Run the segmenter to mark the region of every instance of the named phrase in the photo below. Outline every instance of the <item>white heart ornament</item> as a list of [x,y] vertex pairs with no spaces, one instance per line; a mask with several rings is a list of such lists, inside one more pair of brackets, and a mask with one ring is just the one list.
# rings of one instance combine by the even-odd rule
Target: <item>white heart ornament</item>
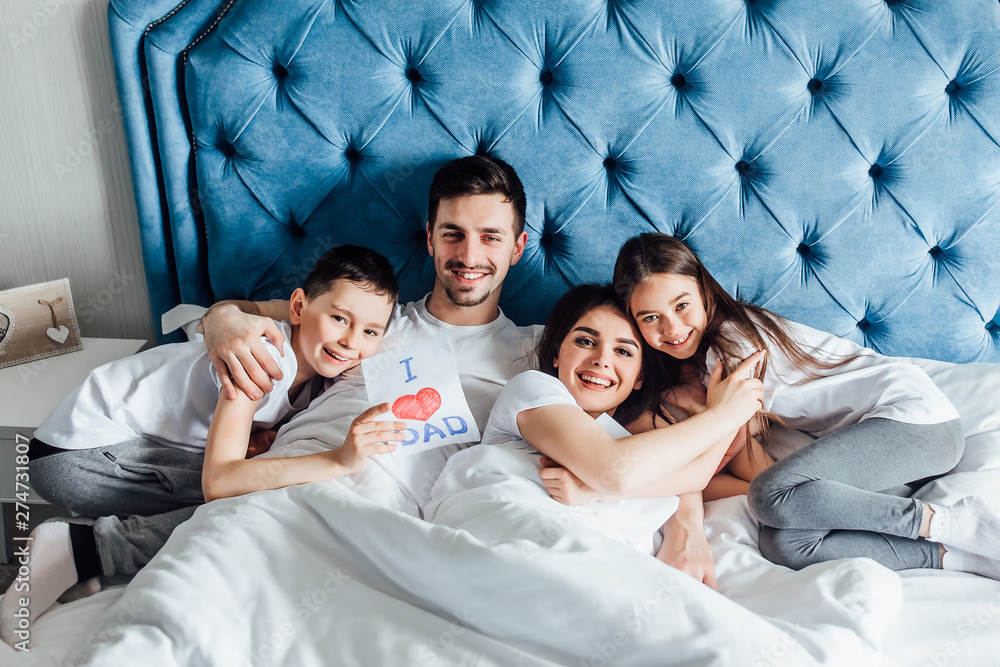
[[48,328],[46,331],[47,336],[54,341],[60,344],[64,344],[69,334],[69,330],[65,325],[61,325],[58,329],[53,327]]

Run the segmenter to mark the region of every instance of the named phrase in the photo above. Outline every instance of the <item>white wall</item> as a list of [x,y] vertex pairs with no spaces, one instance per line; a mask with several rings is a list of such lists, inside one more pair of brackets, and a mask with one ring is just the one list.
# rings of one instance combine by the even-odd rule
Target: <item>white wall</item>
[[0,241],[0,290],[68,276],[82,333],[86,336],[153,339],[153,331],[142,264],[137,218],[107,30],[107,0],[0,0]]

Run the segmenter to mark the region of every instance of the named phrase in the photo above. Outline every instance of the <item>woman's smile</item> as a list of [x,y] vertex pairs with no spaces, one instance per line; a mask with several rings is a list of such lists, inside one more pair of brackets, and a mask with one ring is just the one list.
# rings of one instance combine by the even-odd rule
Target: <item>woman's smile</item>
[[640,385],[641,357],[638,333],[633,324],[612,306],[599,306],[588,311],[565,337],[553,362],[560,379],[583,410],[595,417],[605,412],[611,414]]

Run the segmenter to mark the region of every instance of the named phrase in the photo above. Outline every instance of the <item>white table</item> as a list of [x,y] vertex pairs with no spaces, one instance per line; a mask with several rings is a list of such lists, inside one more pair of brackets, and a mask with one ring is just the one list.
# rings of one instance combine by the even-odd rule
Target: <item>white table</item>
[[[2,516],[0,523],[0,563],[9,561],[11,553],[10,538],[15,519],[14,504],[20,500],[22,506],[18,510],[23,511],[23,497],[17,497],[16,458],[18,443],[27,443],[39,425],[65,397],[71,391],[83,382],[91,370],[106,363],[134,354],[148,342],[144,340],[122,339],[82,338],[83,350],[0,369],[0,509]],[[48,504],[31,490],[26,504],[43,505]]]

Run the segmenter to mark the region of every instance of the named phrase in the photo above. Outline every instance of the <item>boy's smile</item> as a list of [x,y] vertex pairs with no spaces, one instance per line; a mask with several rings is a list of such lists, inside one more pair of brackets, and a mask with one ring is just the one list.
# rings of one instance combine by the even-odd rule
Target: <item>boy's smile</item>
[[299,377],[306,371],[326,377],[334,377],[355,366],[363,359],[375,354],[393,308],[393,301],[386,295],[380,295],[348,280],[336,280],[328,291],[313,299],[307,299],[300,288],[292,295],[291,312],[292,323],[299,325],[292,342],[299,362]]

